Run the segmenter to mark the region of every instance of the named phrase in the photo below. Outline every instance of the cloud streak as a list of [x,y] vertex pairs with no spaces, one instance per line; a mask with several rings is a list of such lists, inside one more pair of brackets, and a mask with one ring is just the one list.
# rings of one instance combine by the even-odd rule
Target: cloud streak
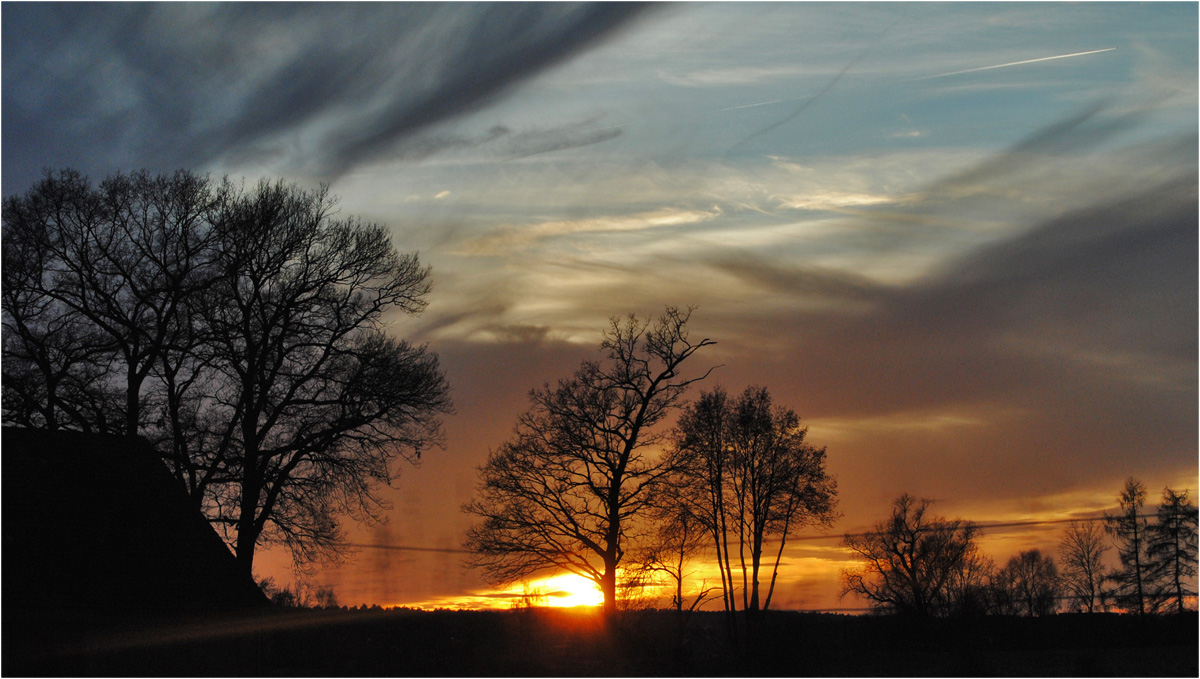
[[[640,4],[366,4],[272,3],[239,5],[25,5],[6,8],[4,19],[4,183],[6,192],[23,189],[46,166],[79,166],[100,173],[137,166],[205,168],[226,159],[332,179],[359,165],[392,157],[399,141],[493,102],[533,75],[569,59],[633,22],[645,9]],[[517,139],[515,154],[547,152],[605,140],[620,132],[609,130],[551,140]],[[88,59],[68,58],[86,50]]]

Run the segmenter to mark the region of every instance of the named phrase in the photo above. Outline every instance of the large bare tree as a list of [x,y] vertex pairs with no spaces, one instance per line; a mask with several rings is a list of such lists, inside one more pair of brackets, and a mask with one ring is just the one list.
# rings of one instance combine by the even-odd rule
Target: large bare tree
[[687,328],[690,312],[669,307],[655,322],[614,318],[601,343],[604,361],[585,361],[573,376],[531,392],[531,408],[520,416],[513,438],[496,449],[481,468],[477,498],[463,508],[482,520],[468,531],[467,547],[474,553],[473,562],[495,583],[513,582],[538,571],[561,569],[593,580],[603,593],[605,613],[616,611],[617,576],[635,518],[649,506],[653,489],[667,469],[655,453],[666,434],[657,427],[678,406],[689,386],[709,375],[710,369],[690,378],[682,373],[683,364],[701,349],[715,343],[709,339],[691,340]]
[[[14,294],[36,294],[61,308],[57,321],[83,323],[105,357],[91,351],[91,366],[104,368],[110,381],[106,388],[123,393],[122,422],[113,424],[93,415],[88,425],[135,436],[145,423],[144,384],[163,353],[187,319],[180,319],[186,297],[206,284],[204,274],[209,218],[225,186],[216,187],[206,178],[182,171],[170,176],[139,173],[112,175],[93,190],[86,179],[72,170],[49,174],[27,194],[5,200],[4,223],[16,242],[13,255],[29,256],[25,251],[35,242],[38,252],[29,265],[38,267],[40,276],[26,278]],[[14,322],[23,313],[19,301],[7,305]],[[47,342],[61,341],[49,335]]]
[[333,550],[341,536],[337,516],[346,513],[371,519],[381,504],[372,487],[393,479],[395,458],[414,460],[441,435],[437,416],[449,410],[448,390],[434,354],[385,335],[384,312],[420,313],[429,289],[429,271],[414,254],[399,255],[382,227],[334,217],[335,202],[324,188],[309,193],[289,184],[263,182],[233,203],[218,222],[215,260],[222,272],[203,303],[222,388],[215,394],[225,425],[216,443],[223,467],[232,471],[237,483],[224,485],[217,504],[220,518],[236,527],[235,553],[248,570],[257,544],[264,537],[286,543],[301,562]]
[[309,192],[292,185],[262,183],[250,190],[187,172],[156,176],[143,172],[109,177],[96,187],[75,171],[47,174],[29,193],[3,201],[4,419],[10,423],[145,435],[153,442],[199,506],[224,528],[244,569],[251,571],[256,545],[271,539],[288,544],[298,561],[337,553],[341,515],[374,518],[381,504],[375,489],[396,475],[396,459],[414,459],[440,439],[439,415],[449,410],[448,389],[434,354],[386,335],[385,313],[420,313],[429,289],[429,273],[414,254],[398,254],[383,227],[335,217],[335,201],[325,188]]

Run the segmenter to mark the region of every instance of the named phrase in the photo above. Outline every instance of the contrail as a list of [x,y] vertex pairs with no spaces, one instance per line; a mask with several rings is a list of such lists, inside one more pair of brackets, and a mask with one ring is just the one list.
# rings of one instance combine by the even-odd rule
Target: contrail
[[956,75],[982,71],[1027,64],[1051,60],[1082,56],[1116,50],[1116,47],[1083,52],[1031,59],[983,67],[969,69],[918,78],[915,80],[922,80],[946,77]]
[[797,101],[804,99],[804,96],[795,98],[776,100],[740,105],[717,109],[719,111],[728,111],[760,106]]

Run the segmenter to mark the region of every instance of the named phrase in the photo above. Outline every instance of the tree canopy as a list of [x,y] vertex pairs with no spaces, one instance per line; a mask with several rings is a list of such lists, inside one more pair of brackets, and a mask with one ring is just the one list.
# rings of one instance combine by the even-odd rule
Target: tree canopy
[[227,534],[244,569],[251,570],[256,546],[264,540],[286,543],[299,562],[339,553],[340,517],[377,518],[381,500],[375,489],[395,478],[397,459],[415,460],[441,437],[439,416],[450,411],[448,388],[434,353],[388,335],[385,313],[420,314],[429,290],[429,269],[420,265],[417,254],[399,254],[384,227],[337,216],[336,201],[325,187],[309,191],[292,184],[261,182],[251,188],[182,171],[171,175],[117,174],[94,186],[76,171],[50,173],[27,193],[5,199],[3,206],[4,420],[26,426],[140,434],[152,441],[195,501]]
[[604,361],[586,360],[573,376],[532,391],[530,409],[520,416],[513,438],[496,449],[479,471],[477,498],[463,508],[481,520],[468,531],[467,546],[474,554],[472,561],[495,583],[509,583],[541,570],[560,569],[591,579],[603,592],[605,611],[615,611],[617,571],[625,555],[635,519],[649,508],[654,489],[668,469],[654,450],[667,434],[657,427],[678,406],[690,386],[708,375],[711,369],[689,377],[682,373],[684,363],[713,340],[691,340],[687,326],[691,312],[669,307],[655,321],[613,318],[601,344]]
[[845,535],[842,544],[855,552],[863,564],[860,569],[843,571],[843,594],[855,593],[865,598],[874,606],[898,612],[920,615],[949,615],[970,601],[974,589],[982,586],[987,565],[975,541],[980,531],[971,521],[951,520],[930,513],[931,501],[904,494],[895,500],[891,517],[876,524],[873,530],[861,535]]

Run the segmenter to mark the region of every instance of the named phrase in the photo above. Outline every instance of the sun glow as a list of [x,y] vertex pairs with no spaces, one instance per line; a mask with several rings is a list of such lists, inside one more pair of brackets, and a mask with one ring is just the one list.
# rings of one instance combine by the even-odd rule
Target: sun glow
[[603,596],[600,590],[594,582],[584,577],[572,574],[560,574],[530,583],[530,590],[540,594],[540,605],[555,607],[597,606],[603,604]]

